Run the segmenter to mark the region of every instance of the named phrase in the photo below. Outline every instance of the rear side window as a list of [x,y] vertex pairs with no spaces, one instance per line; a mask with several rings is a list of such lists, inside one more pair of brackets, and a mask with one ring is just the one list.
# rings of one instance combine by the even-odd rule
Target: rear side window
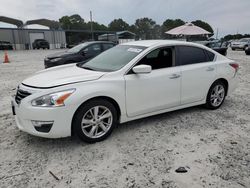
[[178,46],[177,49],[177,60],[176,64],[177,66],[184,65],[195,64],[199,63],[206,62],[208,61],[207,56],[204,51],[203,49],[197,47],[185,46]]
[[104,51],[113,47],[115,45],[111,44],[102,44],[103,46],[103,51]]
[[208,60],[211,61],[213,61],[215,56],[215,54],[209,51],[205,50],[205,52],[206,52],[208,56]]

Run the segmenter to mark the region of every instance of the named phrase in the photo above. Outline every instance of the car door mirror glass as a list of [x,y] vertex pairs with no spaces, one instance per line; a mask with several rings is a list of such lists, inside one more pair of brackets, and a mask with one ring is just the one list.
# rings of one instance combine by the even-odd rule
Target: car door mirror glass
[[136,66],[132,68],[134,69],[132,69],[134,73],[139,74],[146,74],[151,72],[152,71],[152,67],[149,65],[138,65]]

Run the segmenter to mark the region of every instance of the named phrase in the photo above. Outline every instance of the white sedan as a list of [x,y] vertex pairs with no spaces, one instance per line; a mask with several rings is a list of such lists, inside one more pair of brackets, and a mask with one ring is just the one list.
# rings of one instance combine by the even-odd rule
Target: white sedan
[[206,108],[217,109],[222,105],[225,97],[233,91],[237,85],[237,73],[239,66],[233,61],[202,45],[187,42],[160,40],[150,40],[146,41],[137,41],[119,45],[105,52],[84,64],[79,63],[75,64],[65,65],[41,71],[23,81],[18,87],[17,93],[12,102],[12,107],[18,128],[33,135],[50,138],[55,138],[71,136],[74,133],[80,137],[83,141],[90,142],[95,142],[100,141],[109,136],[117,124],[153,115],[197,105],[205,104]]

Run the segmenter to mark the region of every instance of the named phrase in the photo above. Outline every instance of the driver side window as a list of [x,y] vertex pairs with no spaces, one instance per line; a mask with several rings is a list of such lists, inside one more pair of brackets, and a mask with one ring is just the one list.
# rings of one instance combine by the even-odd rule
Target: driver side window
[[169,47],[167,48],[160,48],[153,51],[148,54],[142,59],[141,59],[137,65],[142,65],[142,64],[146,65],[150,65],[152,67],[152,71],[153,70],[164,68],[172,67],[173,65],[173,49]]

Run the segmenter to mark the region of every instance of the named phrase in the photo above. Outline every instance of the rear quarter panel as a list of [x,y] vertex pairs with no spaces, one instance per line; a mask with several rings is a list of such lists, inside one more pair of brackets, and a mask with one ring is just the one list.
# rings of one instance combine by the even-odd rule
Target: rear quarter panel
[[217,62],[216,60],[217,73],[216,80],[222,78],[226,79],[228,83],[228,94],[230,94],[234,91],[237,86],[238,82],[238,78],[237,73],[235,75],[235,71],[234,68],[230,66],[230,63],[235,63],[235,61],[228,59],[224,57],[222,58],[218,58]]

